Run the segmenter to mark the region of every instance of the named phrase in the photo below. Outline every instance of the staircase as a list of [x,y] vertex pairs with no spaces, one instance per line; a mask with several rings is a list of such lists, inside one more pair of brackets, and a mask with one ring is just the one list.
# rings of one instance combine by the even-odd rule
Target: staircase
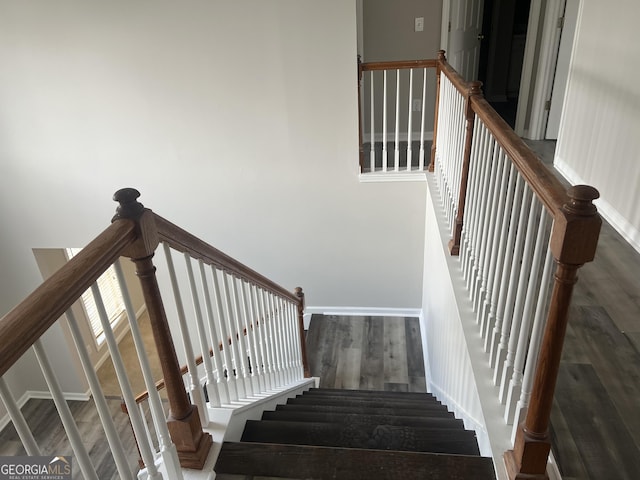
[[430,394],[350,390],[311,389],[271,411],[264,412],[261,421],[247,420],[241,442],[224,442],[215,469],[218,479],[263,477],[297,479],[407,479],[420,478],[456,480],[461,479],[496,479],[491,458],[480,457],[474,431],[465,430],[461,420],[455,419],[451,412]]

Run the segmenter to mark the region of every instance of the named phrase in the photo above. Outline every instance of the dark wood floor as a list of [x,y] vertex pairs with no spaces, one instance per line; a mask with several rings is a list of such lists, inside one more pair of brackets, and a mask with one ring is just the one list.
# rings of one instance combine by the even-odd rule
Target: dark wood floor
[[422,346],[418,318],[335,316],[313,315],[307,337],[309,362],[312,375],[320,377],[320,386],[324,388],[333,388],[420,392],[426,392],[426,385]]

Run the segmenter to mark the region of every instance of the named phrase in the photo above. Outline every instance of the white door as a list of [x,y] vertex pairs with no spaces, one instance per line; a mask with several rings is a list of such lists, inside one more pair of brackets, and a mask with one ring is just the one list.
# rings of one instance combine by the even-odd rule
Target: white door
[[447,55],[449,63],[468,81],[477,79],[481,39],[484,0],[450,0],[448,13],[449,19],[448,51]]
[[552,140],[556,140],[558,137],[561,115],[568,76],[571,54],[577,21],[579,5],[579,0],[566,0],[563,26],[558,53],[556,68],[551,97],[550,106],[545,135],[545,139]]

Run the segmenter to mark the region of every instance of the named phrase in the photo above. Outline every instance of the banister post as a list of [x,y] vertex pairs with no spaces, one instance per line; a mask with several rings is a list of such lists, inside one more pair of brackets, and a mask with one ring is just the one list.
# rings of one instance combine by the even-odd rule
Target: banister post
[[599,197],[598,191],[591,186],[579,185],[570,188],[567,192],[570,200],[555,218],[550,244],[551,251],[557,263],[557,267],[550,306],[542,344],[539,355],[530,403],[525,420],[518,428],[513,450],[505,451],[504,458],[510,480],[538,480],[547,479],[546,470],[548,455],[551,447],[549,431],[549,425],[555,387],[559,369],[573,287],[577,280],[577,270],[585,263],[592,261],[595,255],[601,224],[601,219],[592,201]]
[[453,232],[453,236],[448,245],[449,249],[451,255],[459,255],[461,235],[463,225],[470,161],[472,146],[473,133],[475,121],[475,114],[472,107],[471,98],[474,96],[482,96],[482,82],[474,81],[469,84],[469,89],[467,92],[465,102],[465,116],[466,122],[465,143],[463,157],[458,204],[458,208]]
[[304,377],[309,379],[311,376],[307,356],[306,347],[306,343],[304,331],[304,319],[305,297],[302,287],[295,287],[295,294],[299,300],[297,307],[298,319],[298,326],[300,338],[300,346],[303,365]]
[[153,335],[164,377],[170,408],[167,424],[171,438],[176,447],[180,464],[183,468],[202,469],[212,444],[212,439],[209,434],[202,431],[198,410],[190,402],[185,389],[175,349],[156,277],[156,270],[152,258],[159,243],[159,239],[153,213],[136,200],[141,195],[137,190],[130,188],[118,190],[114,195],[114,200],[120,203],[112,222],[122,219],[134,220],[137,224],[138,232],[138,239],[122,253],[136,264],[136,273],[140,280],[145,303],[150,319]]
[[429,172],[433,172],[435,167],[436,145],[437,131],[438,123],[439,107],[440,85],[442,66],[446,61],[445,50],[439,50],[438,53],[436,73],[436,95],[435,99],[433,137],[431,151],[431,157],[428,169]]
[[364,166],[364,157],[363,134],[363,122],[362,118],[363,116],[361,104],[361,85],[363,73],[362,66],[362,60],[360,54],[357,58],[358,70],[358,122],[359,144],[359,157],[360,173],[362,173]]

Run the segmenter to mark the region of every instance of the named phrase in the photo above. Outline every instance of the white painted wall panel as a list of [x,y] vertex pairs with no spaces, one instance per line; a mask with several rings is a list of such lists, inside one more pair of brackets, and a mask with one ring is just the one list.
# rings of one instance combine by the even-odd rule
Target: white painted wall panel
[[561,123],[555,162],[556,167],[573,183],[588,183],[599,189],[602,199],[596,202],[601,213],[640,251],[640,162],[640,92],[637,87],[637,78],[640,73],[640,44],[636,39],[637,21],[640,16],[640,3],[633,0],[614,0],[610,2],[581,2],[578,24]]

